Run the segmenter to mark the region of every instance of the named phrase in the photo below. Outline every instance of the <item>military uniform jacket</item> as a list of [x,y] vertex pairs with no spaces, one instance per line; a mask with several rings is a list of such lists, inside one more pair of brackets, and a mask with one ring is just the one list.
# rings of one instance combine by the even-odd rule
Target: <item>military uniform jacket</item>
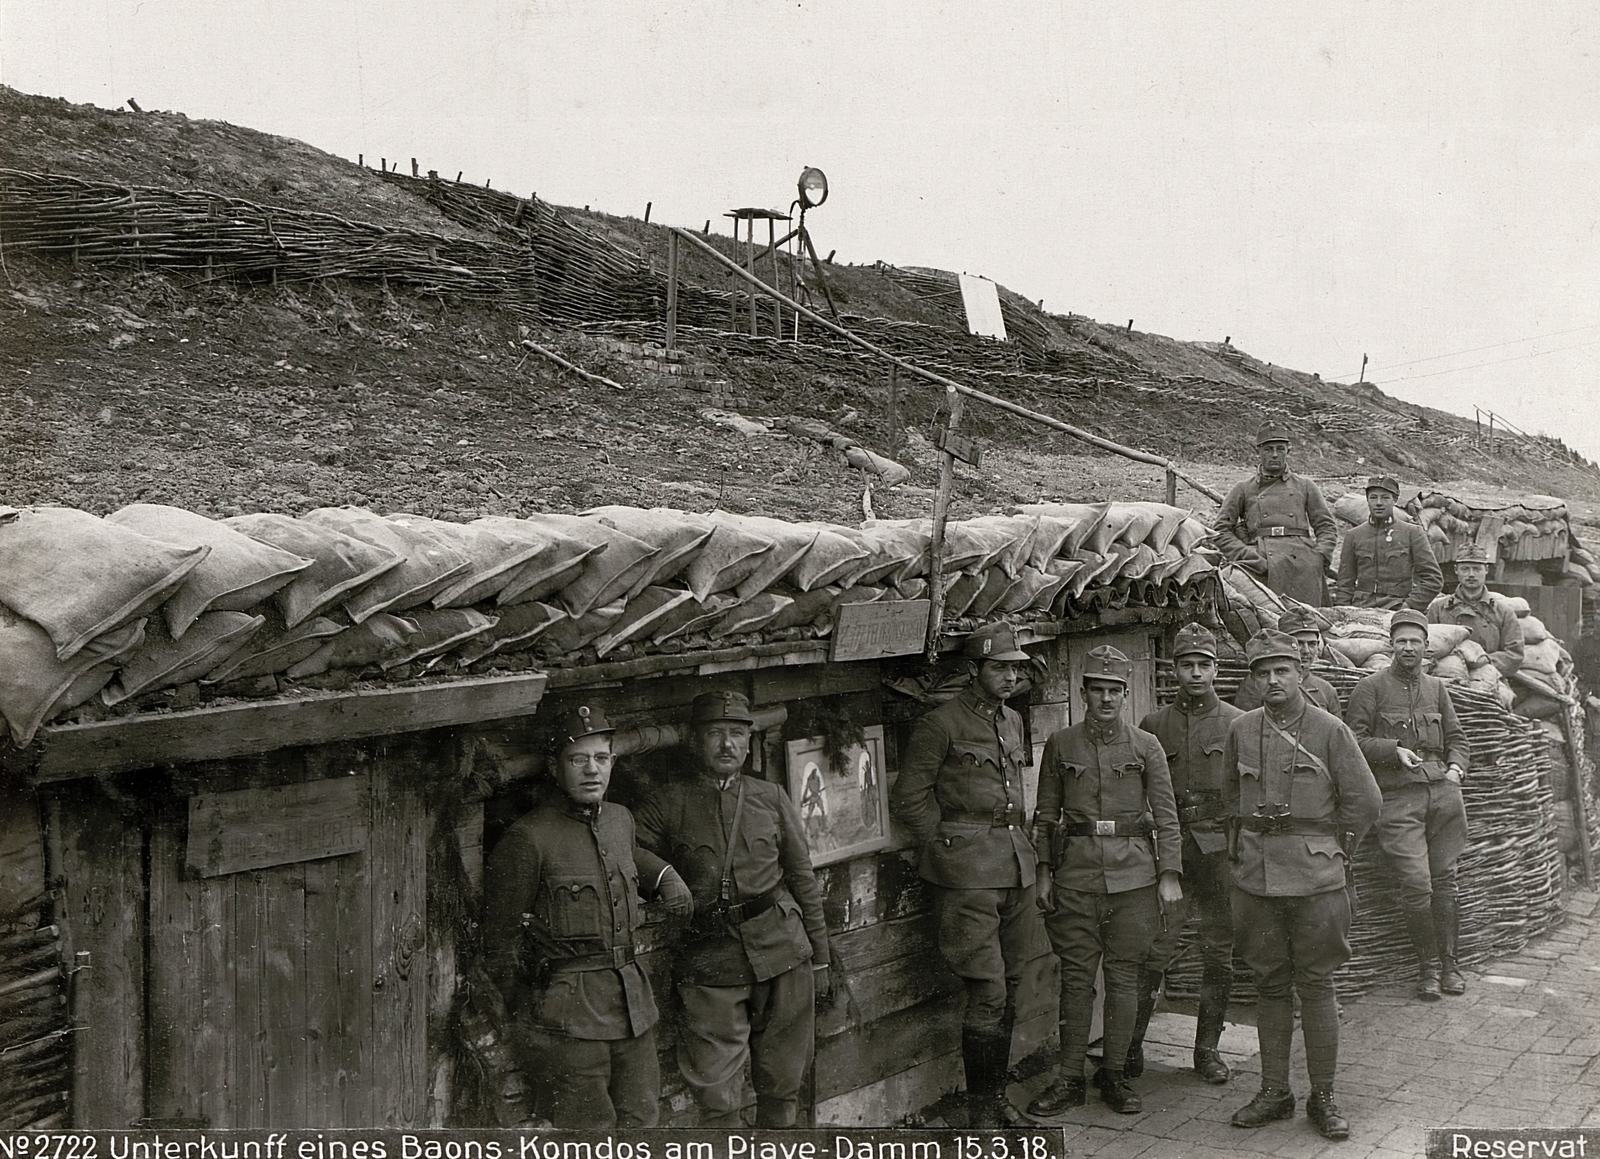
[[1467,600],[1457,588],[1456,592],[1436,597],[1427,607],[1427,617],[1430,622],[1466,626],[1471,630],[1470,638],[1483,647],[1490,661],[1507,679],[1523,665],[1525,644],[1522,627],[1515,613],[1503,598],[1485,589],[1481,599],[1474,601]]
[[[1311,703],[1337,717],[1342,717],[1342,709],[1337,692],[1329,681],[1307,670],[1302,677],[1301,691]],[[1248,711],[1264,706],[1262,684],[1252,676],[1248,676],[1241,682],[1232,704],[1241,711]]]
[[1423,612],[1442,587],[1442,574],[1423,528],[1391,518],[1381,526],[1369,521],[1347,532],[1341,549],[1334,594],[1334,604],[1389,608],[1407,607]]
[[776,890],[774,904],[732,928],[724,921],[712,929],[696,928],[683,946],[679,964],[691,981],[712,985],[738,985],[769,980],[804,962],[828,964],[827,934],[820,889],[811,862],[802,822],[787,793],[777,785],[748,776],[732,778],[724,788],[709,773],[685,773],[658,789],[638,811],[641,845],[669,860],[691,889],[696,915],[708,915],[719,905],[721,878],[742,779],[745,797],[731,863],[732,903],[748,902]]
[[635,845],[635,821],[626,808],[607,802],[586,808],[564,797],[535,809],[515,823],[498,843],[485,868],[486,911],[485,936],[490,972],[513,1011],[529,1005],[537,1025],[580,1039],[611,1040],[635,1037],[652,1028],[659,1016],[647,976],[631,959],[618,967],[554,972],[541,979],[541,962],[601,955],[633,947],[633,930],[644,922],[639,892],[641,870],[651,890],[667,863]]
[[[1446,681],[1418,672],[1415,682],[1406,682],[1392,667],[1363,678],[1351,691],[1346,719],[1381,787],[1388,790],[1408,783],[1444,780],[1447,764],[1454,763],[1468,769],[1471,750],[1449,696]],[[1413,750],[1427,762],[1422,768],[1404,769],[1397,756],[1399,746]]]
[[[1182,872],[1181,837],[1171,779],[1161,743],[1153,735],[1120,722],[1107,734],[1089,720],[1055,732],[1045,745],[1037,797],[1036,838],[1042,860],[1051,860],[1056,887],[1095,893],[1114,894],[1155,884],[1160,871]],[[1052,845],[1056,825],[1122,821],[1135,823],[1143,817],[1156,834],[1154,848],[1147,835],[1070,836]]]
[[900,761],[901,767],[890,796],[891,812],[920,845],[920,877],[945,888],[1022,888],[1034,882],[1036,855],[1026,830],[1026,810],[1021,770],[1026,750],[1021,718],[1015,711],[984,699],[975,688],[968,688],[918,721]]
[[1228,798],[1241,817],[1278,814],[1312,831],[1271,833],[1240,828],[1234,852],[1233,875],[1237,887],[1256,896],[1309,896],[1344,887],[1346,858],[1338,834],[1353,833],[1352,849],[1376,820],[1381,810],[1382,796],[1353,734],[1340,720],[1303,700],[1303,714],[1278,726],[1263,707],[1243,714],[1231,723],[1224,755],[1224,776]]
[[1214,523],[1218,545],[1228,559],[1237,559],[1260,538],[1278,535],[1298,536],[1313,540],[1317,551],[1328,561],[1332,559],[1337,541],[1337,525],[1323,495],[1314,482],[1287,470],[1282,476],[1265,481],[1259,474],[1235,485],[1226,497]]
[[1182,809],[1196,808],[1209,812],[1224,804],[1223,756],[1229,723],[1242,714],[1241,710],[1225,703],[1212,694],[1208,702],[1192,702],[1181,693],[1176,701],[1142,718],[1139,728],[1157,738],[1166,758],[1183,831],[1189,834],[1203,854],[1219,853],[1227,846],[1222,825],[1217,816],[1182,822]]

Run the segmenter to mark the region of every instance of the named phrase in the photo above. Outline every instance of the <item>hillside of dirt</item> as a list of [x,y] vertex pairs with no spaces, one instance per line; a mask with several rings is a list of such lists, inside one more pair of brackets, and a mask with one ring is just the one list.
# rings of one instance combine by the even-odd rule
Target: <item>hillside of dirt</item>
[[[100,514],[134,501],[168,502],[215,515],[349,503],[449,517],[581,508],[603,502],[732,510],[854,522],[862,517],[865,477],[831,447],[774,429],[748,434],[722,412],[754,419],[802,415],[881,454],[890,451],[884,366],[835,347],[773,341],[769,307],[751,338],[726,272],[702,252],[685,249],[684,282],[732,303],[727,318],[681,329],[682,361],[668,365],[652,347],[660,322],[558,324],[492,302],[414,292],[397,283],[330,277],[275,285],[266,279],[200,278],[154,265],[92,263],[7,247],[0,307],[0,501],[68,503]],[[1133,446],[1172,457],[1219,491],[1249,469],[1254,426],[1266,418],[1288,419],[1301,434],[1295,466],[1324,480],[1331,495],[1377,469],[1420,484],[1447,480],[1550,494],[1600,506],[1600,472],[1551,439],[1476,446],[1472,422],[1398,401],[1369,386],[1335,384],[1264,363],[1228,346],[1180,341],[1041,310],[1021,294],[1001,290],[1011,343],[968,337],[953,273],[927,269],[826,262],[827,287],[846,325],[972,385]],[[385,174],[280,137],[176,114],[108,111],[0,89],[0,131],[7,169],[166,189],[200,189],[273,207],[323,212],[383,226],[515,245],[515,228],[439,208],[439,183]],[[959,467],[955,512],[969,514],[1042,498],[1161,498],[1161,474],[973,401],[962,424],[986,449],[981,469]],[[884,518],[927,515],[938,471],[931,436],[942,391],[900,377],[898,459],[912,470],[909,482],[870,495],[871,511]],[[558,207],[561,217],[658,280],[667,265],[667,233],[659,224]],[[826,312],[821,281],[782,256],[778,280]],[[531,340],[620,385],[620,391],[564,371],[525,344]],[[1210,502],[1180,486],[1179,502],[1209,513]],[[726,255],[745,256],[714,229],[706,240]]]

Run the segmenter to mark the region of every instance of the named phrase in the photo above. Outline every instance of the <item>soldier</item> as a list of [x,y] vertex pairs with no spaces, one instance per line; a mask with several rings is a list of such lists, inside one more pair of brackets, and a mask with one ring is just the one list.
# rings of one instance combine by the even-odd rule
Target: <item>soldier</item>
[[1048,1118],[1086,1102],[1083,1073],[1097,968],[1104,967],[1104,1065],[1094,1076],[1104,1102],[1117,1113],[1138,1113],[1143,1103],[1128,1083],[1125,1069],[1138,1006],[1137,977],[1162,922],[1162,909],[1181,902],[1182,841],[1169,771],[1161,743],[1147,732],[1125,725],[1122,712],[1131,680],[1131,661],[1114,647],[1100,646],[1087,653],[1083,683],[1087,719],[1049,737],[1040,769],[1035,836],[1039,857],[1039,901],[1061,970],[1059,1075],[1028,1107],[1029,1114]]
[[1036,941],[1035,851],[1027,836],[1022,770],[1026,752],[1021,717],[1003,702],[1015,693],[1028,657],[1016,644],[1010,625],[994,624],[975,630],[962,646],[973,680],[965,690],[921,719],[911,735],[891,797],[891,814],[907,828],[920,850],[920,875],[928,884],[935,908],[940,954],[967,989],[962,1041],[971,1127],[988,1128],[1019,1121],[1004,1092],[1009,1062],[1017,985]]
[[1232,487],[1215,520],[1218,546],[1226,557],[1262,577],[1270,589],[1314,607],[1327,603],[1324,575],[1337,543],[1337,525],[1319,489],[1312,481],[1288,470],[1289,432],[1282,424],[1270,423],[1262,427],[1256,439],[1261,459],[1257,475]]
[[1427,1001],[1464,993],[1465,983],[1456,963],[1459,922],[1455,864],[1467,843],[1467,823],[1461,787],[1470,758],[1468,743],[1449,696],[1446,682],[1421,671],[1428,637],[1427,620],[1421,613],[1406,609],[1393,614],[1390,629],[1394,657],[1389,668],[1366,677],[1350,692],[1347,720],[1383,791],[1382,814],[1376,829],[1379,842],[1398,880],[1408,933],[1419,960],[1417,996]]
[[789,1128],[796,1124],[799,1091],[814,1050],[814,998],[829,991],[827,936],[820,891],[812,867],[802,822],[787,794],[777,785],[742,774],[755,722],[743,693],[715,691],[695,698],[692,709],[692,747],[697,766],[692,776],[675,779],[655,792],[639,811],[640,843],[679,866],[693,893],[697,913],[677,962],[677,991],[683,1005],[684,1023],[678,1048],[679,1069],[698,1103],[702,1127],[740,1126],[744,1063],[748,1057],[757,1099],[756,1127]]
[[[1311,671],[1311,665],[1322,658],[1324,644],[1320,626],[1314,614],[1298,608],[1290,608],[1280,619],[1278,630],[1293,637],[1299,649],[1303,675],[1301,691],[1311,703],[1335,716],[1341,716],[1342,708],[1336,691],[1329,681]],[[1233,705],[1245,712],[1260,707],[1264,702],[1261,685],[1251,676],[1242,681],[1233,701]]]
[[490,973],[500,988],[513,1019],[511,1042],[523,1071],[547,1091],[549,1115],[556,1127],[650,1127],[658,1120],[659,1075],[654,1029],[658,1014],[648,977],[634,960],[633,930],[643,923],[639,891],[660,896],[674,916],[687,917],[693,909],[689,890],[670,864],[635,846],[635,822],[626,807],[603,801],[612,773],[612,730],[601,708],[584,705],[562,718],[549,764],[560,791],[514,824],[498,843],[486,867],[486,943]]
[[1335,591],[1335,604],[1393,609],[1405,606],[1422,612],[1442,588],[1442,574],[1424,530],[1416,524],[1397,520],[1393,513],[1401,488],[1393,476],[1373,476],[1367,480],[1368,522],[1347,532],[1340,554]]
[[1289,1060],[1294,1020],[1294,996],[1298,994],[1311,1090],[1306,1114],[1324,1138],[1348,1139],[1349,1127],[1332,1097],[1338,1046],[1338,1014],[1332,973],[1350,957],[1351,901],[1346,889],[1350,855],[1379,814],[1381,795],[1353,734],[1338,719],[1309,703],[1301,691],[1301,662],[1297,642],[1281,632],[1263,631],[1251,639],[1246,652],[1253,673],[1263,681],[1265,705],[1236,718],[1230,726],[1224,754],[1224,779],[1231,812],[1228,824],[1233,876],[1233,922],[1238,950],[1255,975],[1262,1086],[1255,1098],[1231,1117],[1234,1126],[1250,1128],[1294,1116],[1295,1099],[1289,1084]]
[[1457,556],[1454,564],[1458,585],[1454,593],[1437,595],[1428,605],[1427,616],[1430,623],[1458,624],[1471,628],[1470,638],[1483,647],[1491,663],[1508,679],[1521,667],[1524,655],[1524,638],[1519,619],[1504,598],[1486,589],[1489,561],[1487,550],[1474,543],[1466,546]]
[[1192,905],[1199,913],[1198,938],[1202,968],[1193,1060],[1194,1072],[1210,1084],[1223,1085],[1230,1074],[1217,1049],[1226,1014],[1232,978],[1231,876],[1227,859],[1226,837],[1220,819],[1227,810],[1223,795],[1223,752],[1229,725],[1242,711],[1221,701],[1213,688],[1217,667],[1215,636],[1202,625],[1190,624],[1178,631],[1172,650],[1179,690],[1175,702],[1144,717],[1138,727],[1158,739],[1169,767],[1182,835],[1185,900],[1166,914],[1166,927],[1153,944],[1139,972],[1137,1017],[1124,1073],[1131,1079],[1143,1073],[1142,1043],[1167,969],[1179,949],[1180,937]]

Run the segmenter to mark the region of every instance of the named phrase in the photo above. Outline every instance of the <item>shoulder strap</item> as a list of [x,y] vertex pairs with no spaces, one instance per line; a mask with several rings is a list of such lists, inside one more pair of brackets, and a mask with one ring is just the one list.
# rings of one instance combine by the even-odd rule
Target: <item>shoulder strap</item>
[[725,902],[731,902],[733,889],[732,866],[734,845],[738,834],[744,801],[746,788],[744,775],[740,774],[734,814],[726,842],[725,854],[721,873],[720,892],[721,899]]

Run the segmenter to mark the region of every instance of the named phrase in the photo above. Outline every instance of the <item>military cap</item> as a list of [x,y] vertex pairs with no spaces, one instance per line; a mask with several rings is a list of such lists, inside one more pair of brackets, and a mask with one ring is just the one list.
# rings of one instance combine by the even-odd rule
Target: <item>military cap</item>
[[1258,447],[1270,442],[1290,442],[1290,434],[1286,425],[1278,422],[1268,422],[1259,429],[1255,442]]
[[1246,647],[1246,657],[1249,665],[1253,670],[1258,662],[1271,659],[1285,659],[1299,662],[1300,656],[1297,644],[1293,637],[1281,631],[1265,629],[1253,635]]
[[1376,475],[1368,478],[1365,489],[1370,492],[1375,489],[1385,490],[1398,499],[1400,493],[1400,486],[1398,482],[1393,476],[1383,475]]
[[1030,657],[1015,643],[1015,635],[1011,625],[1004,623],[995,623],[982,626],[974,630],[963,643],[961,656],[968,659],[1004,662],[1026,661]]
[[748,699],[744,694],[734,691],[720,691],[701,694],[693,700],[691,722],[696,725],[716,721],[734,721],[754,725],[755,719],[750,709]]
[[1400,609],[1393,613],[1390,621],[1389,632],[1392,639],[1399,628],[1405,626],[1420,628],[1426,638],[1430,626],[1424,613],[1411,609]]
[[1492,562],[1486,549],[1477,543],[1469,543],[1457,552],[1454,562],[1458,565],[1465,563],[1472,563],[1488,565]]
[[1190,623],[1181,628],[1175,637],[1172,654],[1174,659],[1184,655],[1199,654],[1215,659],[1217,655],[1215,636],[1208,628],[1196,623]]
[[1313,614],[1306,610],[1292,607],[1280,617],[1277,631],[1292,635],[1304,632],[1317,632],[1320,636],[1322,629],[1320,623]]
[[1108,645],[1100,645],[1087,653],[1083,675],[1085,681],[1090,679],[1115,681],[1127,686],[1131,685],[1132,664],[1128,657],[1117,649]]
[[612,733],[616,730],[610,725],[603,708],[597,705],[580,704],[563,713],[556,732],[555,741],[559,748],[590,735]]

